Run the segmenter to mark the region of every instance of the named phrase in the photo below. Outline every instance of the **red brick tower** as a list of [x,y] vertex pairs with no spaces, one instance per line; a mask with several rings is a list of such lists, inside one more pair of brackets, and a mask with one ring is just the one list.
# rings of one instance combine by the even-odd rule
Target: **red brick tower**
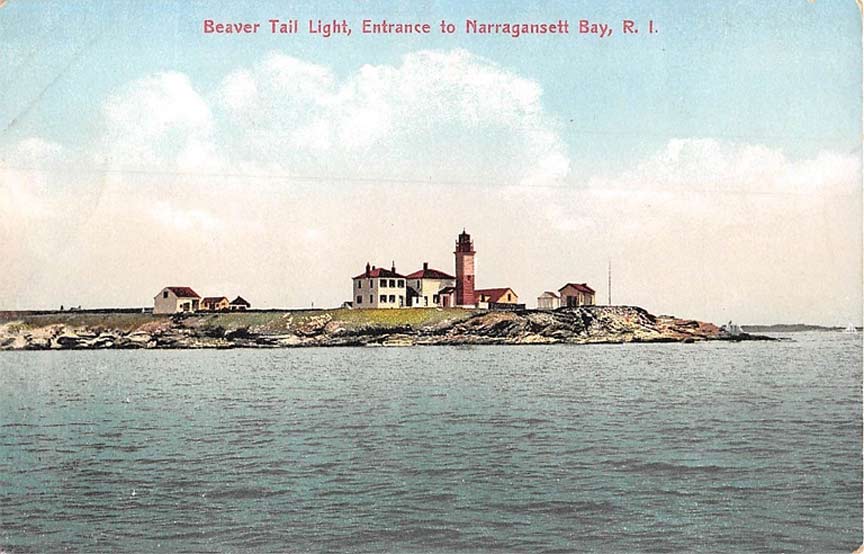
[[463,231],[458,237],[455,248],[456,298],[456,306],[475,305],[475,277],[474,257],[475,253],[470,235]]

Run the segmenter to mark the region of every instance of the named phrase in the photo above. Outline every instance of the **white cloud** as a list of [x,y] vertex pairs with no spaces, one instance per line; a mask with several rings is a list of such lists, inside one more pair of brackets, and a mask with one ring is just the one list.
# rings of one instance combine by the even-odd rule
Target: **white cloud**
[[28,137],[11,146],[3,155],[0,161],[0,214],[6,215],[3,219],[8,226],[13,222],[22,225],[35,216],[45,217],[53,214],[57,199],[53,197],[51,189],[52,182],[56,181],[56,168],[67,161],[67,153],[63,146],[37,137]]
[[567,176],[570,165],[565,146],[555,131],[556,122],[541,106],[541,86],[466,51],[422,51],[403,56],[399,65],[365,66],[339,81],[328,68],[274,52],[253,67],[237,70],[225,78],[214,98],[231,125],[234,139],[225,148],[244,161],[281,159],[294,172],[320,172],[324,161],[329,171],[355,175],[358,167],[369,177],[429,178],[428,172],[417,168],[435,165],[435,178],[452,181],[471,173],[509,184],[532,183],[554,184]]
[[116,94],[108,98],[103,109],[109,132],[134,130],[141,138],[157,138],[177,128],[197,130],[210,125],[210,110],[203,98],[196,92],[187,76],[176,72],[166,72],[135,81]]
[[814,189],[830,189],[835,192],[849,191],[859,170],[858,157],[824,151],[814,158],[790,161],[781,150],[757,144],[738,143],[707,138],[677,138],[669,141],[664,149],[636,165],[634,169],[615,175],[597,176],[588,181],[588,186],[599,189],[614,190],[666,192],[695,192],[791,194],[805,193]]
[[132,82],[108,98],[104,105],[104,137],[102,150],[93,154],[93,159],[117,169],[208,174],[237,172],[238,167],[269,167],[283,174],[356,179],[391,179],[546,185],[558,185],[569,175],[570,165],[566,147],[557,134],[557,121],[542,107],[540,85],[465,50],[423,51],[405,55],[397,65],[367,65],[340,79],[329,68],[274,51],[252,67],[239,68],[226,76],[215,90],[198,90],[185,75],[175,72],[158,73]]
[[120,168],[170,169],[179,163],[189,169],[190,162],[200,169],[217,161],[213,147],[208,145],[213,127],[211,110],[207,103],[194,87],[186,75],[175,72],[165,72],[134,81],[107,99],[103,108],[105,130],[102,152],[96,152],[96,160],[110,160],[111,167]]
[[246,111],[255,100],[258,94],[257,85],[251,73],[247,70],[237,70],[223,79],[221,90],[221,100],[228,108],[234,112],[239,113]]

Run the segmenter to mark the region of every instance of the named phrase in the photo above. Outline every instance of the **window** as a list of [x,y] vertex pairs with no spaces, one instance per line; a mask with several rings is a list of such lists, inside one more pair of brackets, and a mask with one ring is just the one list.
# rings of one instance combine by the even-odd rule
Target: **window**
[[374,296],[370,294],[369,297],[369,303],[372,304],[374,303]]
[[167,291],[163,291],[163,298],[167,299],[168,297],[168,291],[166,290]]
[[439,295],[435,294],[437,295],[433,295],[433,303],[437,304],[439,301]]
[[357,295],[359,296],[356,297],[357,303],[358,304],[362,304],[362,296]]
[[421,287],[421,282],[422,281],[418,280],[417,279],[416,286],[418,289],[418,291]]
[[385,295],[380,295],[379,302],[380,303],[386,303],[387,301],[387,296]]
[[425,296],[424,299],[424,306],[428,306],[429,304],[429,300],[428,296]]
[[386,287],[387,285],[387,280],[385,279],[381,279],[380,282],[379,286],[382,287]]
[[512,300],[511,294],[509,292],[507,295],[507,300],[510,301]]
[[400,288],[404,286],[404,281],[402,280],[398,280],[398,285],[396,286],[400,287]]
[[396,286],[396,281],[392,279],[389,280],[389,285],[391,288],[395,288]]
[[389,302],[394,303],[395,303],[396,300],[395,295],[390,295],[389,298]]
[[363,281],[359,280],[357,282],[357,287],[358,289],[362,288],[362,282]]
[[404,306],[404,299],[403,295],[399,295],[399,305],[400,307]]
[[370,278],[369,283],[369,288],[372,289],[373,287],[373,282]]

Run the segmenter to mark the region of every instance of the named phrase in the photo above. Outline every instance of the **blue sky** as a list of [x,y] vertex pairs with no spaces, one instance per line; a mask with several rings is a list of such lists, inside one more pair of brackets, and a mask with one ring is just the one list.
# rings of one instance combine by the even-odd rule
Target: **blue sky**
[[[543,290],[557,289],[561,282],[590,282],[604,299],[607,262],[614,262],[616,302],[715,321],[769,322],[861,322],[861,14],[854,0],[759,2],[463,2],[189,2],[9,0],[0,10],[0,256],[16,262],[0,282],[0,308],[144,305],[166,284],[191,286],[208,295],[241,295],[259,306],[339,305],[350,293],[350,278],[369,262],[412,271],[423,263],[451,271],[454,235],[466,226],[478,245],[478,285],[486,287],[512,286],[529,306]],[[470,36],[461,31],[466,17],[491,22],[571,21],[570,36]],[[348,19],[353,36],[271,35],[265,28],[268,19]],[[362,18],[432,23],[430,36],[362,36],[358,29]],[[202,33],[203,19],[266,24],[256,36],[215,36]],[[616,33],[605,39],[575,33],[579,19],[611,24]],[[635,20],[644,33],[628,37],[619,30],[623,19]],[[456,23],[460,32],[444,36],[436,30],[441,18]],[[649,18],[659,32],[645,35]]]
[[[0,88],[0,125],[19,119],[0,139],[6,141],[38,132],[61,142],[78,142],[92,135],[102,100],[116,87],[143,75],[166,70],[185,72],[195,84],[207,88],[232,69],[252,63],[266,50],[275,49],[331,67],[339,75],[346,75],[363,64],[394,63],[404,53],[422,49],[466,48],[541,84],[544,106],[562,122],[561,134],[575,160],[585,164],[611,165],[645,153],[674,136],[709,136],[742,139],[779,147],[793,155],[809,155],[825,147],[848,151],[858,147],[860,134],[860,20],[854,1],[820,2],[511,2],[469,6],[461,2],[424,2],[407,8],[399,3],[363,2],[161,2],[158,9],[152,4],[122,1],[66,2],[11,0],[0,16],[0,35],[4,47],[17,55],[0,57],[2,73],[12,76]],[[427,37],[360,36],[321,39],[307,34],[285,37],[264,32],[251,36],[206,36],[200,32],[202,20],[263,22],[272,17],[310,19],[347,18],[356,28],[363,17],[430,21],[476,19],[495,21],[532,21],[563,18],[617,23],[626,18],[642,22],[652,18],[660,31],[654,37],[614,35],[606,39],[576,35],[514,38],[435,33]],[[48,86],[35,107],[27,107]]]

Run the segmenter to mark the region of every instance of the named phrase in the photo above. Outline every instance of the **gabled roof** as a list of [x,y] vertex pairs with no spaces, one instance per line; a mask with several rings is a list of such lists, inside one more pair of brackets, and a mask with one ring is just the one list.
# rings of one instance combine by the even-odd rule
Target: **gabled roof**
[[557,290],[562,291],[568,287],[572,287],[581,292],[594,294],[597,291],[595,291],[585,283],[578,284],[576,283],[568,283],[559,289]]
[[371,278],[397,278],[404,279],[404,276],[393,271],[382,268],[374,268],[367,272],[362,273],[352,278],[354,279]]
[[495,303],[503,297],[508,291],[512,292],[514,296],[519,296],[510,288],[493,288],[489,289],[475,289],[475,296],[479,296],[481,295],[489,297],[489,302]]
[[558,294],[552,291],[544,291],[541,295],[541,297],[548,297],[559,298]]
[[230,302],[231,305],[243,305],[251,308],[251,304],[246,300],[240,296],[239,296]]
[[227,297],[221,296],[223,297],[206,297],[201,300],[202,303],[218,303],[224,300],[226,302],[228,301]]
[[456,279],[452,276],[439,270],[426,268],[427,269],[422,269],[412,273],[406,276],[407,279]]
[[192,288],[188,287],[168,286],[167,289],[180,298],[201,298]]
[[444,295],[454,293],[456,289],[452,286],[448,286],[443,288],[439,290],[438,294]]

